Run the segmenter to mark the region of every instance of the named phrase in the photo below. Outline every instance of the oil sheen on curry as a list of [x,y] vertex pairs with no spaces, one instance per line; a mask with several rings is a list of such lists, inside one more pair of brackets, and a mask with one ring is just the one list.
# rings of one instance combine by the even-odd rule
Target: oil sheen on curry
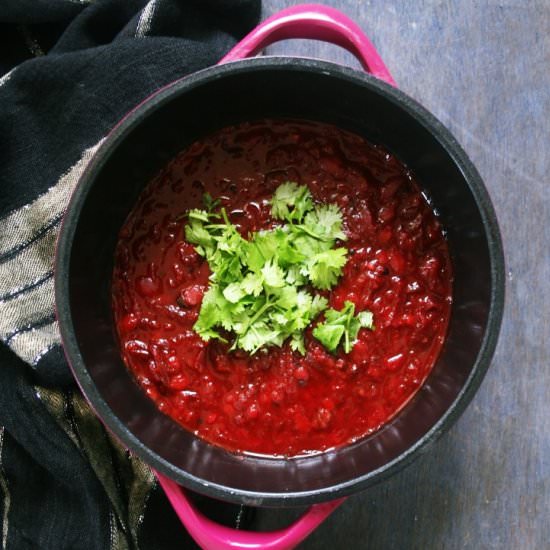
[[441,224],[411,171],[387,150],[351,133],[326,124],[291,120],[266,120],[224,128],[182,151],[146,188],[119,234],[112,285],[113,310],[123,359],[139,384],[160,410],[197,436],[230,451],[291,457],[343,446],[375,432],[388,423],[421,387],[438,357],[446,335],[451,304],[452,272],[448,247]]

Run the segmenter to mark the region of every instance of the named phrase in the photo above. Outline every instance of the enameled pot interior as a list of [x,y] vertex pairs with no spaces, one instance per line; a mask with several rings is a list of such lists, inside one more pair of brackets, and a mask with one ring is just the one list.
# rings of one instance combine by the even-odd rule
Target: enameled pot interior
[[[330,499],[364,487],[410,460],[420,447],[433,439],[461,410],[477,387],[490,359],[491,333],[499,330],[489,326],[494,295],[494,263],[491,238],[492,211],[478,177],[449,135],[426,113],[406,97],[352,71],[321,62],[263,60],[214,69],[184,80],[157,96],[132,114],[108,139],[81,182],[67,214],[60,245],[56,278],[57,303],[64,343],[77,380],[103,421],[128,446],[153,466],[189,487],[224,499],[259,504],[293,504]],[[268,117],[288,117],[328,122],[355,132],[394,151],[416,174],[440,215],[447,232],[454,268],[454,302],[447,341],[435,368],[417,395],[391,423],[374,435],[345,448],[310,457],[288,460],[237,456],[201,441],[159,412],[134,381],[121,360],[113,323],[110,294],[113,253],[119,229],[144,186],[176,153],[199,138],[223,126]]]

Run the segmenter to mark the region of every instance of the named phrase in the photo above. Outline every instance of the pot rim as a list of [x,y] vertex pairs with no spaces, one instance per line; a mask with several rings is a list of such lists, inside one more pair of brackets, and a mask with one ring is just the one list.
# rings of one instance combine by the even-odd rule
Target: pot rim
[[[126,115],[108,134],[78,181],[65,214],[57,243],[54,271],[56,309],[64,352],[77,384],[97,416],[121,443],[152,467],[191,490],[230,502],[245,504],[275,506],[297,506],[325,501],[357,492],[392,475],[412,462],[454,424],[473,397],[486,373],[495,349],[503,315],[505,287],[503,248],[495,212],[484,184],[478,172],[450,131],[419,103],[401,91],[364,72],[327,61],[297,57],[268,56],[241,60],[207,68],[170,83],[145,99]],[[263,493],[233,488],[203,480],[171,464],[142,443],[118,418],[101,396],[84,364],[73,329],[70,310],[68,273],[73,239],[80,212],[96,176],[100,172],[106,161],[128,134],[150,114],[181,94],[210,81],[249,71],[276,68],[310,72],[321,72],[330,77],[351,81],[379,94],[405,111],[435,137],[460,171],[476,202],[486,234],[491,268],[491,294],[487,326],[480,349],[471,372],[452,404],[435,424],[412,446],[388,463],[362,476],[326,488],[297,492]]]

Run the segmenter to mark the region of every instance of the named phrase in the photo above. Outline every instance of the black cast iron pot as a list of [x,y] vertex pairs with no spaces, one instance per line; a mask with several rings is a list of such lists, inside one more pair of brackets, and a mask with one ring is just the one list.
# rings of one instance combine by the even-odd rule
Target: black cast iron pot
[[[109,134],[82,177],[67,210],[58,245],[55,273],[57,310],[64,347],[76,379],[96,413],[124,445],[160,473],[167,489],[171,482],[226,501],[265,506],[291,506],[327,501],[359,491],[385,478],[411,462],[453,424],[473,396],[489,365],[501,322],[504,293],[504,271],[502,247],[495,214],[480,176],[452,135],[423,107],[391,85],[363,72],[325,62],[295,58],[253,58],[209,68],[171,84],[138,106]],[[143,188],[174,155],[198,139],[227,125],[264,118],[284,117],[326,122],[356,133],[389,149],[411,168],[433,203],[447,232],[454,270],[453,302],[448,336],[441,354],[427,381],[409,404],[382,430],[349,446],[315,456],[289,459],[270,459],[236,455],[202,441],[158,411],[154,403],[141,390],[121,360],[111,309],[110,289],[115,247],[119,230]],[[288,36],[323,38],[338,42],[362,57],[363,63],[387,80],[391,78],[366,38],[346,17],[326,7],[299,6],[272,17],[235,49],[233,58],[276,39]]]

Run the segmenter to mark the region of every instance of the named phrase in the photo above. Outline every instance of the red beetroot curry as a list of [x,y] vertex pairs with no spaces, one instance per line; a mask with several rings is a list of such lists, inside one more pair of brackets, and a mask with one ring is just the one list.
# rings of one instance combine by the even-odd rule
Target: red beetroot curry
[[[233,451],[289,456],[321,451],[352,442],[381,428],[408,402],[425,380],[438,356],[445,337],[450,312],[452,277],[448,247],[438,220],[410,171],[390,153],[358,136],[329,125],[297,121],[265,121],[226,128],[192,145],[178,156],[146,188],[119,235],[113,278],[113,309],[124,360],[148,396],[155,401],[159,409],[199,437]],[[275,225],[268,202],[277,187],[288,180],[307,186],[318,203],[336,203],[342,211],[348,258],[340,281],[326,296],[332,308],[341,309],[347,299],[355,304],[357,311],[373,311],[375,330],[361,329],[351,353],[330,353],[311,334],[312,326],[305,331],[306,356],[292,351],[288,345],[262,350],[251,356],[240,350],[228,352],[229,345],[214,341],[204,342],[193,330],[209,280],[209,265],[184,238],[185,213],[192,208],[202,208],[204,192],[219,200],[243,236]]]

